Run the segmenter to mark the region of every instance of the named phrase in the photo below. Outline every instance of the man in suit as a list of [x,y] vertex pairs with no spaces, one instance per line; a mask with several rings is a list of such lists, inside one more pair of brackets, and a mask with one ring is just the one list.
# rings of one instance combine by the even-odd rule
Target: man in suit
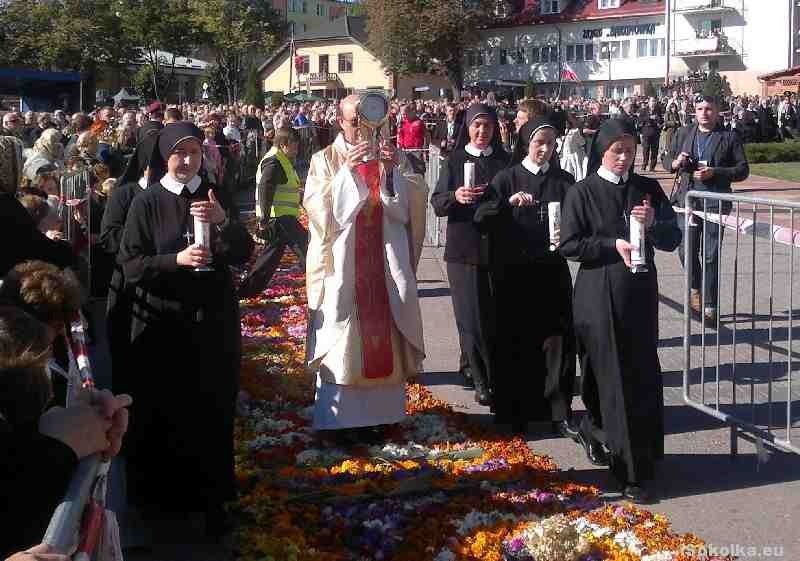
[[[695,124],[682,127],[673,136],[672,144],[662,161],[665,170],[679,174],[679,188],[672,194],[671,203],[684,208],[686,193],[690,190],[709,191],[719,193],[732,193],[731,183],[745,180],[749,174],[749,167],[740,138],[735,132],[724,130],[719,124],[719,107],[717,99],[710,96],[698,96],[695,101]],[[692,236],[692,254],[686,257],[683,243],[679,247],[679,256],[683,265],[686,258],[692,259],[691,306],[696,315],[703,315],[706,322],[714,324],[717,318],[718,272],[718,248],[724,231],[719,224],[695,215],[691,217],[689,232],[683,231],[684,236]],[[708,201],[705,210],[710,214],[728,214],[731,205]],[[689,211],[705,209],[702,201],[695,201],[693,209],[685,209]],[[699,243],[704,239],[705,249],[705,263],[701,265],[700,260],[703,250]],[[701,297],[703,274],[705,278],[705,294]],[[678,220],[679,227],[685,231],[685,220]]]
[[457,119],[455,104],[447,104],[445,111],[445,119],[438,122],[433,134],[433,142],[442,149],[443,154],[451,151],[455,144],[460,127],[460,123]]
[[643,154],[642,171],[646,171],[649,165],[650,172],[655,171],[657,159],[661,129],[663,122],[663,117],[656,98],[650,97],[647,106],[642,109],[638,115],[638,119],[640,126],[639,130],[641,138]]

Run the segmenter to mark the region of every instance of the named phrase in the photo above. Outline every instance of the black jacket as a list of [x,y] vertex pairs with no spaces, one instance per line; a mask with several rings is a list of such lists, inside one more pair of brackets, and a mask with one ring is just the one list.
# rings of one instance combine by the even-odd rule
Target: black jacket
[[650,111],[649,106],[640,111],[638,118],[640,134],[644,137],[651,138],[655,138],[659,136],[663,122],[663,118],[658,108],[654,111]]
[[[724,130],[718,126],[712,133],[703,154],[703,160],[707,161],[708,166],[714,168],[714,174],[711,179],[703,183],[695,181],[692,174],[684,170],[679,170],[680,177],[679,186],[672,195],[671,202],[683,205],[686,192],[690,190],[709,191],[721,193],[731,193],[731,182],[744,181],[749,175],[749,167],[741,140],[735,132]],[[696,140],[699,126],[695,125],[682,127],[673,135],[672,144],[664,155],[662,161],[662,165],[666,171],[672,172],[671,165],[681,152],[686,152],[698,159]]]

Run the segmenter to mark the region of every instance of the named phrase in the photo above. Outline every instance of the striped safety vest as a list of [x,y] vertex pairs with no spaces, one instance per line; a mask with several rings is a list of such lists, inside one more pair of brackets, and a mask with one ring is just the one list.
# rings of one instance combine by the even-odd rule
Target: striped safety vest
[[[280,164],[288,181],[284,184],[277,185],[270,214],[271,219],[281,216],[288,216],[299,217],[300,202],[300,180],[293,166],[284,153],[276,147],[274,145],[267,153],[258,165],[256,176],[256,185],[260,184],[262,173],[262,167],[265,160],[271,157],[275,157]],[[258,201],[258,188],[256,188],[256,211],[258,219],[262,218]]]

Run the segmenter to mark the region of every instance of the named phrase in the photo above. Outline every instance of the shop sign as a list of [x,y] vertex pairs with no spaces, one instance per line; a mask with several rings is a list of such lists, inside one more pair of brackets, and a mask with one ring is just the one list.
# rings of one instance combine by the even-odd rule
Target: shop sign
[[650,23],[648,24],[626,25],[613,26],[607,29],[607,33],[604,35],[605,28],[583,29],[583,39],[592,39],[605,37],[612,37],[638,35],[651,35],[655,33],[656,23]]

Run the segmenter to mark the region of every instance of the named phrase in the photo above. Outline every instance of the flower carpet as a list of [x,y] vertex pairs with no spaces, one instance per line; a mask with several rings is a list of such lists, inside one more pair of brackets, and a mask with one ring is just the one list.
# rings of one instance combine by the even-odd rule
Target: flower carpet
[[508,437],[476,423],[433,396],[423,385],[407,384],[407,418],[389,430],[379,444],[338,445],[321,440],[311,429],[315,380],[303,368],[306,327],[305,279],[293,256],[286,257],[268,289],[255,298],[242,301],[243,362],[236,428],[236,468],[240,497],[234,508],[239,522],[239,558],[249,561],[512,561],[689,561],[704,542],[691,534],[675,535],[664,517],[629,505],[603,503],[598,489],[565,481],[550,458],[535,454],[522,439]]

